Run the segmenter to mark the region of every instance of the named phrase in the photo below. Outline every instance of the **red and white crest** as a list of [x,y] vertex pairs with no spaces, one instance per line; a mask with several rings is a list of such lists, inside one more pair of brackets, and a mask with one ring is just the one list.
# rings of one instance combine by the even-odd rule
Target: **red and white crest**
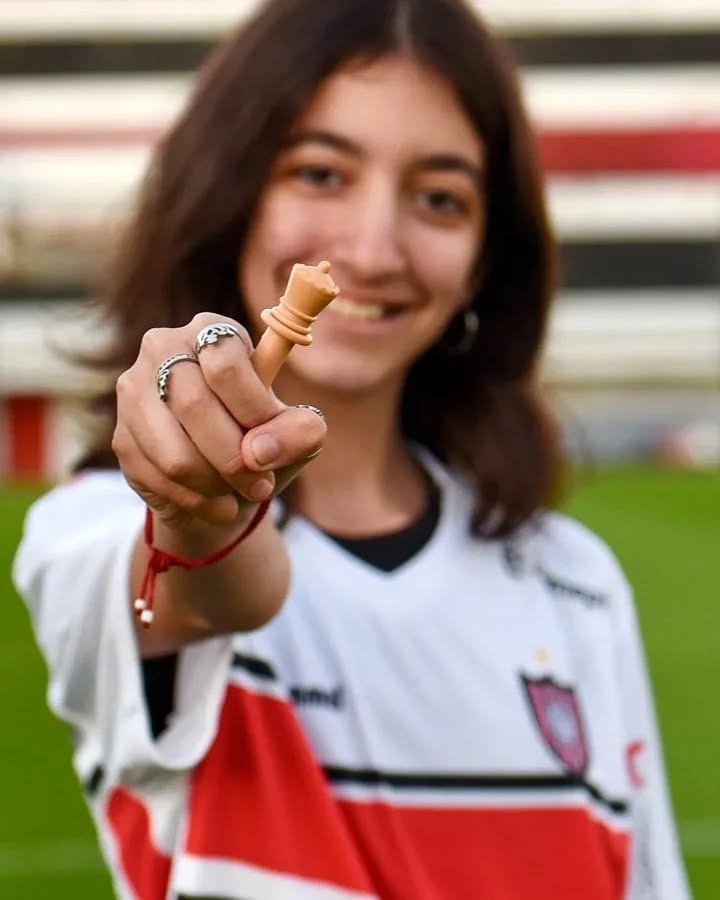
[[566,768],[573,774],[583,776],[587,768],[589,753],[578,702],[572,687],[564,687],[555,682],[549,677],[538,679],[531,679],[521,676],[535,718],[545,742]]

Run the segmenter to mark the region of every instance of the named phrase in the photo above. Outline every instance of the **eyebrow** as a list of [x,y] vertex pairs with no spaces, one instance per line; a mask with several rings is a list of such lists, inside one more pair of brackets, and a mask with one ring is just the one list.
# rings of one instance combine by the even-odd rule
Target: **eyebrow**
[[484,181],[484,171],[482,167],[463,156],[458,154],[439,154],[427,157],[421,160],[419,168],[423,170],[435,171],[440,170],[446,170],[457,171],[465,173],[476,183],[478,187],[482,186]]
[[[484,180],[484,170],[482,166],[472,161],[463,155],[451,153],[441,153],[422,158],[416,167],[424,171],[457,171],[468,175],[478,187],[482,187]],[[351,140],[335,133],[321,130],[310,130],[291,135],[284,148],[289,149],[308,143],[317,143],[361,159],[365,154],[363,148],[358,144]]]
[[362,148],[354,142],[346,138],[331,132],[319,130],[304,131],[291,135],[285,146],[287,150],[306,143],[320,143],[333,149],[359,157],[364,155]]

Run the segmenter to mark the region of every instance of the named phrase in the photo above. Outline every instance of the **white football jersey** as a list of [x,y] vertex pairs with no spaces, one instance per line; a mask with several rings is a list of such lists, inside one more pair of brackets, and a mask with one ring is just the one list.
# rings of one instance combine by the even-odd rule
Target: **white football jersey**
[[212,639],[188,647],[179,654],[173,713],[160,738],[151,737],[128,594],[129,559],[145,510],[119,473],[91,473],[57,488],[33,505],[15,564],[15,582],[27,602],[50,670],[49,705],[75,731],[75,768],[84,785],[119,898],[130,900],[198,898],[316,900],[685,900],[689,895],[674,833],[648,682],[630,591],[610,551],[584,527],[558,514],[546,514],[507,541],[481,541],[470,534],[471,493],[430,459],[426,462],[442,493],[439,523],[430,541],[406,563],[388,573],[365,563],[298,516],[284,530],[292,562],[291,588],[284,608],[270,624],[252,633]]

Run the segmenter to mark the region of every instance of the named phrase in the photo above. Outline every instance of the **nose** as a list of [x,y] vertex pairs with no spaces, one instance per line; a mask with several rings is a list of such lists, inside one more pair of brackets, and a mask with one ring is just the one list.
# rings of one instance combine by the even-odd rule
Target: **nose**
[[388,179],[378,177],[357,185],[342,213],[342,221],[338,223],[334,253],[334,262],[338,268],[359,281],[375,282],[401,275],[407,270],[407,259],[402,230],[401,205],[398,193]]

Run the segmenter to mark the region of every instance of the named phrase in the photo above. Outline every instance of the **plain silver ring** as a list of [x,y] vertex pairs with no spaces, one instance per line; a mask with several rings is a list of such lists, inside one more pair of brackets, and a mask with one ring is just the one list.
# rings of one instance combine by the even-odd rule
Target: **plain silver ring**
[[171,368],[177,363],[185,361],[199,363],[196,355],[188,352],[182,352],[170,356],[163,360],[158,367],[156,374],[156,385],[160,400],[167,403],[168,389]]
[[320,447],[315,451],[305,457],[302,461],[303,464],[309,462],[315,458],[321,453],[324,448]]
[[314,413],[318,416],[325,422],[325,416],[323,412],[318,408],[312,405],[308,404],[295,404],[292,408],[301,409],[305,409],[309,410]]
[[218,342],[221,338],[231,336],[239,338],[247,348],[247,343],[244,337],[237,327],[229,323],[221,322],[217,322],[204,327],[197,334],[194,346],[195,354],[199,356],[202,349],[207,346]]

